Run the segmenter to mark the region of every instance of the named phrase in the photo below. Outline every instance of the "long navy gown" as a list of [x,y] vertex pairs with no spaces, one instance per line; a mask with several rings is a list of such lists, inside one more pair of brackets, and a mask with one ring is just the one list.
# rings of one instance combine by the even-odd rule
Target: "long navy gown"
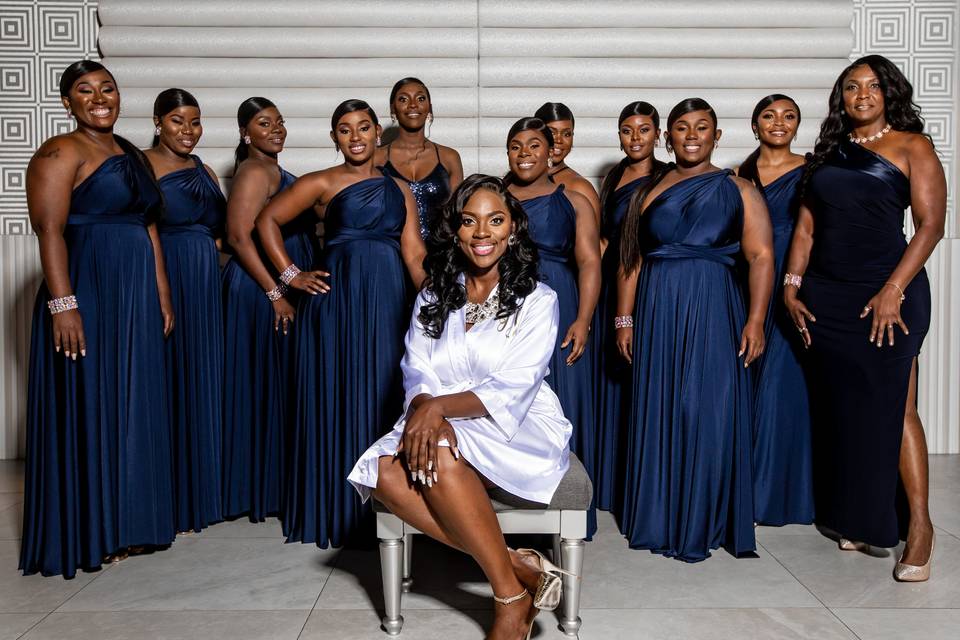
[[[559,308],[559,328],[554,352],[549,363],[549,372],[545,379],[547,383],[556,393],[566,416],[573,426],[570,448],[581,460],[591,478],[595,478],[596,466],[595,420],[593,391],[593,353],[588,347],[579,360],[569,367],[565,362],[572,348],[569,344],[565,350],[560,347],[568,328],[577,318],[579,307],[579,295],[577,273],[574,251],[576,234],[576,211],[566,195],[564,185],[559,185],[552,193],[522,201],[521,204],[529,219],[529,234],[538,248],[540,257],[540,279],[557,293]],[[592,508],[588,515],[588,537],[596,532],[596,511]]]
[[766,349],[760,360],[750,368],[754,375],[754,430],[753,453],[754,494],[754,520],[763,525],[810,524],[813,520],[812,451],[809,396],[800,358],[803,350],[800,336],[782,301],[785,259],[788,252],[799,206],[799,184],[804,169],[800,166],[784,174],[767,185],[757,183],[766,200],[772,224],[775,258],[775,282],[765,325]]
[[751,467],[752,405],[750,380],[738,353],[745,316],[743,300],[733,269],[743,225],[743,202],[729,171],[720,170],[685,179],[662,192],[645,209],[641,234],[643,261],[639,275],[635,317],[633,383],[626,457],[626,481],[619,525],[632,548],[641,548],[689,562],[701,561],[722,545],[735,556],[755,550]]
[[215,238],[223,233],[226,203],[219,186],[205,169],[199,158],[193,156],[194,166],[166,174],[158,181],[164,196],[165,214],[159,228],[177,326],[166,343],[166,380],[172,432],[173,475],[177,531],[199,530],[222,519],[221,448],[223,393],[223,319],[219,259]]
[[356,529],[364,512],[358,495],[346,479],[357,458],[391,427],[402,410],[402,379],[399,365],[404,352],[404,338],[410,319],[412,290],[400,251],[400,237],[407,216],[403,193],[392,176],[365,179],[344,188],[327,205],[325,215],[325,243],[322,268],[331,274],[329,293],[302,297],[296,322],[297,348],[296,354],[297,396],[290,485],[283,515],[289,542],[314,543],[320,547],[341,546]]
[[633,194],[650,180],[650,176],[643,176],[627,183],[615,190],[603,220],[603,236],[609,241],[601,263],[602,282],[594,327],[597,348],[595,354],[596,380],[596,468],[593,480],[599,509],[614,510],[623,484],[623,469],[622,450],[625,445],[627,428],[625,423],[629,408],[631,367],[617,349],[614,322],[617,312],[617,278],[620,261],[621,226]]
[[153,246],[145,225],[158,216],[161,197],[145,167],[133,156],[122,154],[110,157],[73,190],[64,237],[67,245],[69,276],[83,322],[87,355],[73,361],[54,351],[51,318],[46,302],[51,298],[45,284],[40,287],[34,308],[30,360],[23,533],[19,568],[26,574],[75,576],[77,569],[91,570],[100,566],[105,556],[131,546],[171,544],[175,536],[169,425],[164,376],[164,341]]
[[[225,349],[223,460],[223,515],[228,518],[248,514],[250,521],[262,521],[269,515],[280,513],[287,478],[292,394],[293,336],[274,329],[274,309],[263,290],[234,257],[227,263],[222,272]],[[285,248],[290,258],[303,270],[312,269],[319,251],[316,233],[316,218],[312,210],[307,210],[282,228]],[[278,193],[293,184],[296,177],[282,169]],[[278,277],[265,255],[260,259],[279,283]],[[297,296],[291,292],[287,296],[293,306],[297,305]]]
[[907,509],[897,509],[898,465],[911,368],[930,325],[931,301],[926,271],[922,269],[907,287],[900,313],[910,332],[908,336],[895,327],[895,345],[878,348],[868,340],[872,317],[858,318],[867,302],[882,288],[908,246],[903,232],[904,212],[911,200],[909,179],[892,162],[861,146],[844,140],[835,154],[813,174],[808,190],[809,206],[814,217],[814,245],[799,295],[817,319],[808,325],[811,333],[811,397],[813,406],[816,521],[847,538],[881,547],[894,547],[906,535]]
[[451,193],[450,186],[450,175],[440,160],[439,149],[435,146],[437,163],[431,171],[424,177],[416,181],[409,180],[398,171],[389,160],[390,147],[387,145],[387,159],[381,170],[386,175],[401,179],[407,183],[414,196],[417,206],[421,237],[426,240],[432,228],[432,222],[437,215],[439,210]]

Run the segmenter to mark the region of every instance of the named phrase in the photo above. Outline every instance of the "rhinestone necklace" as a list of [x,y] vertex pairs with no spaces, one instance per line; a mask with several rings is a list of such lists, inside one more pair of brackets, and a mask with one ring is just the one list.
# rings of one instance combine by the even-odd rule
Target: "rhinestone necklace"
[[891,130],[891,125],[887,124],[882,130],[871,136],[859,138],[854,136],[851,132],[848,137],[851,142],[858,144],[862,144],[872,142],[881,138]]
[[468,301],[465,306],[465,323],[474,325],[490,318],[495,317],[499,309],[499,291],[496,287],[484,302],[480,303],[473,303]]

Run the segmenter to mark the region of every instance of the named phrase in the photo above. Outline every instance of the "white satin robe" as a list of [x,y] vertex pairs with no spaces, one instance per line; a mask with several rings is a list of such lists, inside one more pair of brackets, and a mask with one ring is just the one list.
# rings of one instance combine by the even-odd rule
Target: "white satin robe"
[[[456,433],[459,452],[479,473],[507,492],[531,501],[548,504],[569,466],[569,441],[573,426],[564,416],[559,400],[544,380],[558,331],[558,305],[555,291],[541,282],[525,299],[519,312],[509,319],[502,330],[497,330],[500,322],[492,317],[465,331],[464,308],[451,313],[440,339],[427,338],[417,317],[426,295],[421,293],[415,305],[412,322],[405,339],[406,353],[401,363],[405,392],[404,415],[413,398],[424,393],[436,396],[472,390],[489,412],[486,417],[449,419]],[[406,420],[401,416],[391,432],[379,439],[360,457],[348,477],[365,501],[377,484],[379,457],[394,455],[401,440]]]

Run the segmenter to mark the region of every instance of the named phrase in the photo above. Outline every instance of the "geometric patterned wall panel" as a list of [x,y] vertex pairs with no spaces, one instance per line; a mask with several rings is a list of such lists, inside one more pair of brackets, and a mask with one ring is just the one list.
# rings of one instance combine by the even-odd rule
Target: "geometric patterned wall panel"
[[69,63],[82,58],[98,58],[96,0],[0,0],[0,235],[30,234],[25,201],[25,169],[31,155],[44,139],[71,130],[72,126],[60,103],[58,86],[60,73]]

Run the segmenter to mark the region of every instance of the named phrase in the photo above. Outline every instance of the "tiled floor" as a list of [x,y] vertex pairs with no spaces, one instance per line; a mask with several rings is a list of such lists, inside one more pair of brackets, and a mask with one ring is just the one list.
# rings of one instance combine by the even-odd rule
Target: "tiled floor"
[[[581,639],[814,639],[955,639],[960,637],[960,456],[932,456],[931,461],[931,501],[939,536],[930,583],[897,585],[890,576],[899,550],[872,555],[841,552],[811,527],[759,528],[757,558],[735,560],[722,551],[703,563],[689,565],[627,548],[608,515],[602,513],[600,534],[587,546],[583,590]],[[22,504],[22,464],[0,461],[0,640],[131,639],[331,640],[386,639],[378,624],[381,606],[379,562],[376,548],[322,551],[309,546],[283,544],[277,522],[256,525],[241,521],[217,525],[200,534],[180,537],[169,551],[133,558],[69,581],[60,578],[22,577],[16,572]],[[404,598],[405,626],[401,637],[417,640],[480,639],[490,616],[489,590],[472,561],[426,540],[418,541],[414,557],[415,591]],[[553,613],[538,617],[537,639],[561,639]]]

